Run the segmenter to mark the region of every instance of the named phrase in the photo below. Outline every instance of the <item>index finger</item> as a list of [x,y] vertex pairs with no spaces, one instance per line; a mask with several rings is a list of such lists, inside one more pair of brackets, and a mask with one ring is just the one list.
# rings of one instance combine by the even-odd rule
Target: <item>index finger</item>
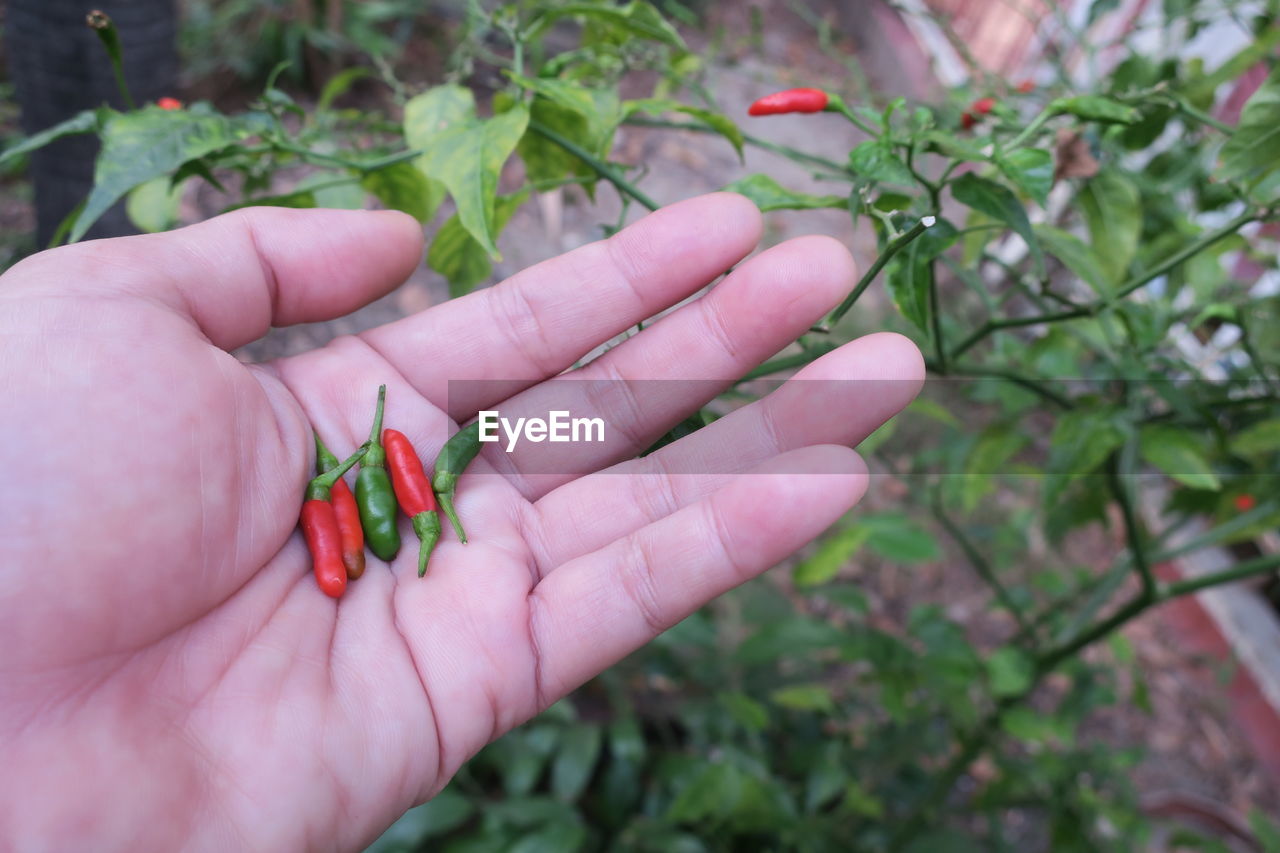
[[[716,193],[669,205],[611,236],[527,269],[497,285],[364,333],[361,337],[395,368],[426,398],[459,421],[567,368],[587,353],[639,322],[694,293],[746,256],[757,244],[762,229],[760,211],[744,197],[730,193]],[[449,399],[449,379],[491,380],[476,384]]]

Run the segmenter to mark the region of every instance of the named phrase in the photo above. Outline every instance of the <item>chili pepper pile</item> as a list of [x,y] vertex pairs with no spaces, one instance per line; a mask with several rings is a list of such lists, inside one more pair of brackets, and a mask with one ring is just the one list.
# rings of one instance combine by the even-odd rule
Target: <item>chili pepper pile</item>
[[[438,510],[442,507],[463,545],[468,541],[453,504],[459,477],[480,450],[478,422],[458,432],[445,444],[435,462],[433,481],[428,476],[408,437],[395,429],[382,429],[386,393],[385,384],[380,389],[369,439],[350,457],[340,463],[316,434],[316,476],[307,486],[300,522],[311,556],[318,585],[325,594],[338,599],[345,591],[348,580],[358,579],[365,570],[364,544],[383,561],[393,560],[401,547],[397,513],[408,515],[420,543],[417,574],[422,577],[442,531]],[[356,464],[361,465],[353,495],[342,476]]]

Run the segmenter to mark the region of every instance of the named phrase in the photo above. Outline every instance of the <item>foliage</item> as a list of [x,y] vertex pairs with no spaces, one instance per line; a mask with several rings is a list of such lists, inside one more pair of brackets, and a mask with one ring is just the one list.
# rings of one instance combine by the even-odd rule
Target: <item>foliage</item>
[[[1083,82],[1066,74],[1028,93],[975,69],[974,85],[941,104],[839,104],[849,124],[850,156],[843,163],[754,139],[719,111],[697,80],[701,62],[658,8],[642,1],[564,0],[485,8],[470,2],[448,81],[412,94],[387,74],[402,121],[333,107],[354,76],[338,74],[309,111],[269,80],[260,102],[234,117],[200,103],[185,110],[94,111],[55,132],[98,132],[105,142],[93,195],[67,230],[73,240],[124,193],[137,223],[162,228],[174,222],[174,188],[194,179],[232,188],[235,204],[319,205],[342,189],[434,223],[446,198],[453,212],[437,229],[426,260],[460,296],[490,277],[505,222],[533,193],[576,184],[593,196],[610,184],[628,206],[656,207],[610,153],[623,123],[697,130],[789,157],[832,183],[831,194],[800,193],[759,172],[729,184],[767,211],[839,208],[876,233],[880,254],[848,297],[819,327],[738,384],[738,395],[757,393],[752,380],[807,365],[859,331],[849,309],[881,278],[900,315],[889,321],[920,342],[933,375],[948,378],[860,447],[886,471],[912,483],[913,498],[900,513],[854,513],[795,567],[789,585],[757,581],[683,622],[646,650],[479,754],[440,797],[410,813],[374,846],[384,850],[1130,850],[1149,833],[1125,777],[1137,756],[1083,738],[1081,727],[1100,706],[1148,703],[1141,673],[1117,628],[1165,601],[1203,587],[1275,571],[1277,559],[1264,557],[1194,582],[1159,582],[1151,567],[1178,554],[1248,536],[1280,522],[1280,499],[1268,485],[1280,470],[1280,345],[1273,334],[1280,301],[1254,292],[1229,271],[1240,258],[1274,269],[1277,246],[1259,227],[1280,214],[1280,157],[1276,156],[1280,76],[1273,72],[1231,127],[1209,115],[1217,92],[1280,42],[1273,10],[1252,21],[1253,42],[1212,70],[1179,50],[1217,15],[1239,14],[1243,6],[1167,2],[1158,56],[1129,49],[1106,75]],[[945,541],[967,560],[988,604],[962,621],[937,604],[874,608],[849,568],[925,564],[941,559]],[[1127,545],[1109,566],[1082,568],[1069,561],[1072,542],[1113,524]],[[972,128],[961,127],[961,106],[982,95],[997,102]],[[622,80],[650,81],[646,98],[623,98]],[[709,410],[677,426],[668,441],[711,422]],[[1091,28],[1116,4],[1098,0],[1088,17]],[[491,97],[477,97],[479,76],[500,82]],[[513,186],[504,165],[521,160],[524,182]],[[311,167],[306,183],[289,185],[292,166]],[[1259,816],[1254,830],[1261,840],[1276,834]]]

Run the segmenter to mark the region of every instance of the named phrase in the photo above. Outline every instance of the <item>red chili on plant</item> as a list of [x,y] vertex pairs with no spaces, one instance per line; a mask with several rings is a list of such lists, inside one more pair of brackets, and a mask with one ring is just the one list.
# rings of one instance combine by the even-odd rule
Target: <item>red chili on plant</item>
[[824,91],[812,88],[793,88],[765,96],[752,103],[747,111],[749,115],[756,116],[797,113],[812,113],[824,111],[830,103],[830,96]]
[[1239,495],[1234,498],[1234,505],[1237,510],[1241,512],[1246,512],[1254,508],[1257,502],[1253,495],[1245,493]]
[[177,110],[182,109],[183,105],[180,100],[168,96],[159,98],[156,102],[156,104],[160,109],[167,110]]
[[991,97],[984,97],[974,101],[971,106],[972,111],[978,114],[983,115],[989,114],[995,106],[996,102],[995,98]]
[[975,117],[970,112],[966,111],[961,114],[960,124],[962,128],[966,130],[971,129],[976,123]]
[[1036,87],[1034,81],[1030,80],[1024,80],[1016,86],[1018,92],[1024,94],[1032,92]]

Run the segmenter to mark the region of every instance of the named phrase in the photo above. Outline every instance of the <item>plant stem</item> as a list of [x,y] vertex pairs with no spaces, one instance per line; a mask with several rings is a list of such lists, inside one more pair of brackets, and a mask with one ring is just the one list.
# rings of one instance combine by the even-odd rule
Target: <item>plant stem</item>
[[1280,568],[1280,552],[1264,555],[1239,563],[1228,569],[1198,577],[1186,579],[1168,584],[1163,590],[1161,600],[1165,601],[1212,587],[1253,577]]
[[1153,600],[1156,595],[1156,582],[1147,555],[1142,531],[1126,483],[1121,479],[1121,475],[1132,475],[1132,471],[1128,469],[1127,461],[1130,454],[1121,451],[1113,455],[1108,464],[1108,487],[1121,510],[1129,549],[1132,555],[1134,566],[1141,579],[1142,589],[1141,597],[1145,600]]
[[992,567],[959,527],[946,513],[939,498],[935,495],[931,510],[940,524],[956,542],[981,579],[988,585],[1001,605],[1009,611],[1020,628],[1025,631],[1029,629],[1025,616],[1013,601],[1007,589],[996,576]]
[[133,110],[137,108],[125,78],[122,61],[122,50],[118,32],[112,20],[104,13],[96,10],[89,13],[86,20],[89,27],[95,31],[107,52],[118,89],[128,109]]
[[553,130],[537,122],[531,121],[528,126],[530,130],[554,143],[585,162],[602,178],[610,182],[621,193],[631,198],[651,211],[659,210],[659,205],[620,175],[608,164],[600,160],[572,141]]
[[[1036,394],[1046,400],[1066,410],[1074,408],[1072,401],[1054,391],[1041,382],[1022,376],[1012,371],[968,365],[950,364],[946,373],[951,375],[1005,379]],[[925,363],[926,369],[936,372],[941,372],[936,362],[926,359]]]
[[1037,657],[1035,663],[1035,677],[1022,693],[999,700],[995,707],[968,735],[961,739],[961,749],[940,773],[920,804],[900,824],[903,828],[890,843],[890,850],[900,849],[920,827],[922,819],[942,801],[968,766],[978,757],[996,731],[1003,714],[1010,708],[1020,703],[1037,687],[1041,680],[1060,664],[1156,605],[1208,588],[1271,572],[1280,567],[1280,553],[1262,556],[1236,565],[1232,568],[1198,578],[1187,579],[1167,585],[1151,599],[1140,593],[1125,604],[1111,616],[1087,629],[1073,639]]
[[1235,128],[1194,107],[1182,97],[1172,92],[1167,92],[1168,95],[1178,110],[1188,117],[1200,123],[1214,128],[1228,135],[1234,134]]
[[936,259],[930,261],[927,265],[927,283],[931,330],[938,367],[938,372],[944,375],[948,372],[948,358],[942,328],[936,272]]
[[[851,175],[847,169],[837,162],[748,134],[743,134],[743,141],[752,146],[775,153],[793,160],[821,166],[846,180],[850,179]],[[718,130],[706,125],[649,118],[638,116],[633,116],[626,119],[624,124],[643,127],[690,131],[711,134],[719,134]]]
[[937,221],[934,216],[925,216],[910,229],[888,244],[885,249],[861,278],[853,290],[838,307],[834,309],[816,330],[827,332],[851,309],[861,295],[884,267],[895,255]]
[[787,356],[782,356],[764,363],[755,368],[742,377],[738,382],[744,382],[768,376],[779,372],[804,366],[816,360],[826,354],[836,349],[836,345],[824,342],[816,345],[803,352]]
[[838,96],[833,96],[828,110],[836,112],[844,117],[857,128],[865,133],[873,139],[878,138],[879,134],[854,113]]

